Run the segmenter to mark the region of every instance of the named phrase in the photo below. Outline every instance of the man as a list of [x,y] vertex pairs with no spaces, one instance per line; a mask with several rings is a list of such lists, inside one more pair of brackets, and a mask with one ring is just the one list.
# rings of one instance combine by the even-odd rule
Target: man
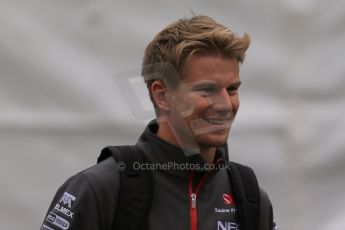
[[[261,190],[256,197],[254,190],[259,191],[257,184],[249,182],[251,170],[245,170],[236,176],[236,167],[229,169],[227,143],[230,128],[239,107],[238,90],[241,84],[239,73],[239,64],[243,62],[250,40],[247,34],[241,37],[209,17],[200,15],[187,19],[182,19],[168,26],[155,36],[146,48],[143,62],[142,73],[148,88],[156,112],[157,118],[149,123],[136,145],[128,148],[108,148],[104,149],[97,165],[83,171],[67,180],[59,189],[49,209],[41,229],[80,229],[85,230],[140,229],[181,229],[202,230],[215,229],[219,230],[242,229],[274,229],[272,207],[265,193]],[[241,177],[242,184],[235,182]],[[129,156],[134,157],[133,161],[128,160]],[[243,185],[241,193],[238,187]],[[126,167],[125,173],[121,170]],[[123,161],[128,164],[122,165]]]

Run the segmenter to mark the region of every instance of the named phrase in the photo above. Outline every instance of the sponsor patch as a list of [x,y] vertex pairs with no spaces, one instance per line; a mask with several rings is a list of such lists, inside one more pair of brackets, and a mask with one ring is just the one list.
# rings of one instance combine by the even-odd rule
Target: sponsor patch
[[43,224],[40,230],[54,230],[54,229],[47,226]]
[[72,195],[66,192],[65,191],[62,197],[59,202],[60,204],[62,201],[63,205],[66,205],[67,204],[70,209],[72,207],[72,203],[74,202],[76,198]]
[[51,212],[50,212],[46,218],[46,222],[47,221],[64,230],[67,230],[68,229],[70,224],[69,221],[68,221],[57,215]]
[[217,221],[217,230],[238,230],[240,229],[239,224],[233,222],[223,221]]
[[67,208],[64,207],[59,204],[56,204],[54,208],[56,210],[62,213],[71,218],[73,218],[73,214],[75,214]]
[[215,213],[236,213],[236,208],[215,208]]

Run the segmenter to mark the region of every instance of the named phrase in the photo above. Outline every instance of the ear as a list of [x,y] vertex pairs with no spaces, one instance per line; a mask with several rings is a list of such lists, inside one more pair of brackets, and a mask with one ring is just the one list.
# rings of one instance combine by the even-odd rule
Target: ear
[[170,111],[169,95],[169,91],[164,82],[160,80],[157,80],[153,82],[151,86],[151,91],[153,99],[156,105],[159,109],[159,110],[166,111]]

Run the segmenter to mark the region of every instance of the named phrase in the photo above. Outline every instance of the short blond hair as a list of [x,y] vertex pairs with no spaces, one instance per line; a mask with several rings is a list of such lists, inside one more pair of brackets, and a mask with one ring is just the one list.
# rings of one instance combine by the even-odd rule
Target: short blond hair
[[250,43],[250,36],[246,33],[241,37],[225,26],[220,24],[210,17],[203,15],[195,15],[189,19],[185,18],[179,20],[169,25],[156,35],[152,41],[147,46],[145,50],[142,67],[142,74],[149,90],[151,101],[154,103],[151,92],[151,85],[158,78],[152,78],[152,74],[159,72],[164,81],[169,84],[170,87],[175,88],[179,85],[174,79],[169,79],[171,74],[161,69],[156,69],[163,67],[158,63],[167,63],[173,67],[178,75],[182,74],[186,60],[194,54],[219,54],[225,57],[235,58],[239,63],[243,62],[245,55]]

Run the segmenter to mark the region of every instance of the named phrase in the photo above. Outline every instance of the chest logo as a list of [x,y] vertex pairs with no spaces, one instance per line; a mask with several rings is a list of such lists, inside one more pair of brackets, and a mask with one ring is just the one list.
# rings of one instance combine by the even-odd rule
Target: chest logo
[[225,194],[224,192],[223,197],[224,203],[227,205],[234,205],[235,203],[234,198],[232,194]]

